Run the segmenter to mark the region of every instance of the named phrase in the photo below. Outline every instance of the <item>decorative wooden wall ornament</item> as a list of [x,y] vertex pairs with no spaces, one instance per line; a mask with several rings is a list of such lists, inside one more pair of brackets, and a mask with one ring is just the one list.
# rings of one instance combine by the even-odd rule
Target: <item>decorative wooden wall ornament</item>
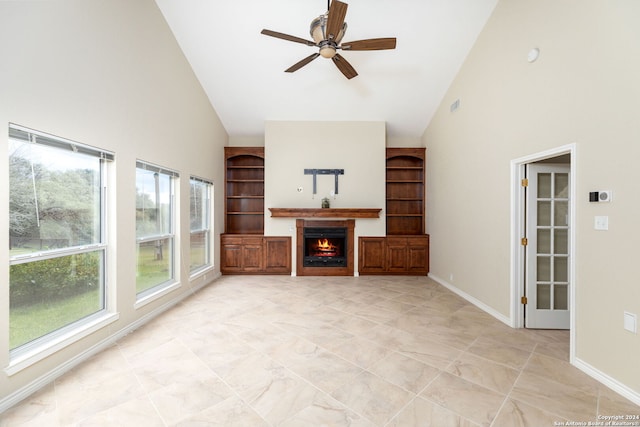
[[344,169],[304,169],[304,175],[313,175],[313,195],[317,194],[317,175],[334,175],[335,181],[334,190],[334,194],[338,194],[338,175],[344,175]]

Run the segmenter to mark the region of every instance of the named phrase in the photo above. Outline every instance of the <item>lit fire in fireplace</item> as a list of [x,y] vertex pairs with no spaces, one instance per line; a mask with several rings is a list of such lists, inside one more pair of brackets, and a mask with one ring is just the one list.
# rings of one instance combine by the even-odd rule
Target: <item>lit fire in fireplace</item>
[[323,239],[318,239],[317,244],[313,248],[315,252],[312,256],[336,256],[337,248],[329,239],[325,238]]

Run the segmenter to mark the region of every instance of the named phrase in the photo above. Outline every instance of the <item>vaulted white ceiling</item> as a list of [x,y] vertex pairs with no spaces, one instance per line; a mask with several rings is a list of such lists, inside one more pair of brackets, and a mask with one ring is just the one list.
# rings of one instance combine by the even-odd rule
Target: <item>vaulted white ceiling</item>
[[309,39],[309,26],[312,20],[327,11],[327,0],[155,0],[230,136],[258,136],[264,134],[264,122],[268,120],[357,121],[386,121],[388,135],[398,137],[418,137],[422,135],[448,88],[494,8],[498,0],[342,0],[348,4],[346,19],[348,26],[344,41],[383,37],[397,37],[396,50],[370,51],[340,51],[360,75],[350,80],[346,79],[330,60],[321,57],[293,73],[284,73],[285,69],[314,52],[317,48],[262,35],[260,30],[267,29]]

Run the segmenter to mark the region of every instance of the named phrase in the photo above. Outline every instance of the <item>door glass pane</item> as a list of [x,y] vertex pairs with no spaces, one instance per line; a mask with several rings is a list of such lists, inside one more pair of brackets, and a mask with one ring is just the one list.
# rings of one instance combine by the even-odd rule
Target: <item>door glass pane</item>
[[554,226],[564,226],[568,225],[568,201],[555,201],[554,220]]
[[568,254],[568,229],[554,229],[554,254]]
[[551,198],[551,173],[539,173],[538,176],[538,198]]
[[555,257],[554,262],[554,282],[568,282],[568,262],[567,264],[568,258],[566,257]]
[[537,285],[537,309],[551,309],[550,289],[550,285]]
[[550,268],[551,263],[550,262],[550,257],[546,257],[538,256],[537,259],[537,281],[550,281],[551,277]]
[[537,254],[551,254],[551,229],[537,229]]
[[561,310],[568,310],[568,285],[554,285],[554,309]]
[[555,173],[555,182],[554,191],[555,197],[560,198],[567,198],[568,196],[569,177],[567,173]]
[[538,202],[537,212],[537,216],[538,224],[536,225],[543,226],[551,226],[551,202],[546,201],[544,202]]

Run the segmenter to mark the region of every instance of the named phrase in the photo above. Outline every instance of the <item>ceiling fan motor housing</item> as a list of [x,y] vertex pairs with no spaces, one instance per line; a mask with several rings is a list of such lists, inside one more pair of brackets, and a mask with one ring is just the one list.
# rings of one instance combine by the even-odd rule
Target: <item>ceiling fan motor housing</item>
[[340,30],[336,36],[330,39],[330,35],[326,33],[328,17],[328,13],[320,16],[312,21],[310,27],[310,34],[314,41],[322,48],[321,42],[326,41],[330,41],[334,43],[334,45],[338,45],[342,39],[346,31],[348,23],[344,22]]

